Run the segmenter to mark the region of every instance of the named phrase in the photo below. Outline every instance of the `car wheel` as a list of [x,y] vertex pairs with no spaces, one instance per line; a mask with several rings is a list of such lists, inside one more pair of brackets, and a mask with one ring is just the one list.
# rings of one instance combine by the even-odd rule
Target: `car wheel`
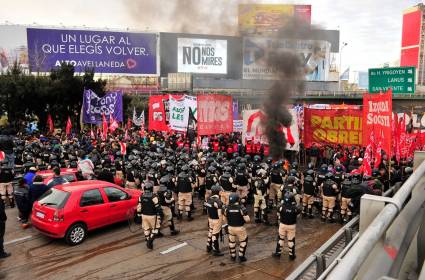
[[79,244],[83,242],[87,235],[87,230],[86,226],[82,223],[76,223],[69,228],[66,233],[65,238],[66,243],[72,246],[78,245]]

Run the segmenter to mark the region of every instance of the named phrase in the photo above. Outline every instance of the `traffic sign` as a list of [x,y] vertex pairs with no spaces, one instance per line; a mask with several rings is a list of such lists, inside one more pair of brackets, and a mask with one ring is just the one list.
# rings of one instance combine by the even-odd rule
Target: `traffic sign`
[[415,67],[395,67],[391,68],[381,68],[369,69],[369,92],[373,93],[386,92],[391,86],[393,93],[414,94],[415,90]]

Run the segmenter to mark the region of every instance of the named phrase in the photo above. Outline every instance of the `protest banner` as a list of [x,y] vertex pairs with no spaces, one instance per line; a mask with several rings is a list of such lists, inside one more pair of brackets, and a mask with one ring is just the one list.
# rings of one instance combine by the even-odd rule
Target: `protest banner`
[[362,111],[358,109],[316,109],[304,108],[304,138],[306,147],[310,147],[313,143],[334,145],[353,146],[362,145]]
[[[252,140],[257,143],[268,144],[268,140],[265,134],[264,135],[264,130],[261,124],[262,119],[265,118],[264,113],[259,110],[246,110],[242,112],[243,117],[243,121],[242,140],[244,144],[247,139]],[[292,122],[290,127],[283,130],[286,136],[287,140],[287,145],[286,149],[289,150],[299,151],[299,143],[300,143],[297,117],[297,113],[295,109],[290,109],[292,117]]]
[[198,131],[198,135],[210,135],[224,133],[230,133],[233,131],[232,104],[232,99],[230,96],[216,95],[202,95],[198,96],[197,103],[197,111]]
[[386,93],[380,94],[371,94],[365,93],[363,96],[363,145],[367,145],[373,134],[376,143],[377,142],[381,141],[383,150],[388,154],[391,154],[392,136],[392,91],[390,88]]
[[106,93],[104,97],[100,97],[95,93],[91,90],[85,88],[83,98],[83,122],[87,124],[102,124],[102,114],[106,114],[107,120],[111,115],[117,121],[122,122],[123,120],[122,92],[110,92]]

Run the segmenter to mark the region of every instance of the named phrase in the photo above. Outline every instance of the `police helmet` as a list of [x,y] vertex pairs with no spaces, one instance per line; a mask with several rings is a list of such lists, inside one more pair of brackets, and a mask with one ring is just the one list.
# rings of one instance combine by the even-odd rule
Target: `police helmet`
[[150,181],[146,181],[144,184],[144,191],[152,191],[154,186],[153,185]]
[[294,184],[296,180],[294,176],[288,176],[286,180],[287,183],[290,184]]
[[287,206],[290,206],[296,204],[295,198],[293,194],[290,192],[286,192],[284,195],[283,199],[283,203]]
[[325,177],[328,179],[332,179],[333,175],[331,172],[327,172],[329,173],[326,173]]
[[308,170],[307,170],[306,174],[312,176],[314,175],[314,170],[310,169]]
[[405,167],[404,171],[406,175],[409,175],[413,173],[413,168],[411,167]]
[[328,172],[328,168],[326,164],[322,164],[321,168],[320,169],[321,172],[324,173]]
[[189,169],[188,164],[187,166],[186,164],[182,166],[181,169],[183,172],[187,172]]
[[232,193],[231,195],[230,193],[229,200],[229,204],[234,204],[239,202],[240,200],[240,198],[238,194],[236,193]]
[[290,170],[290,175],[293,176],[297,176],[297,170],[293,169]]
[[342,166],[341,165],[337,165],[335,168],[335,171],[338,172],[342,172],[343,170]]
[[216,172],[216,168],[213,166],[209,166],[207,171],[210,173],[215,173]]
[[222,191],[222,187],[219,185],[217,184],[211,187],[212,196],[213,195],[220,195],[218,194]]
[[254,162],[260,162],[261,161],[261,157],[259,155],[255,155],[254,158]]

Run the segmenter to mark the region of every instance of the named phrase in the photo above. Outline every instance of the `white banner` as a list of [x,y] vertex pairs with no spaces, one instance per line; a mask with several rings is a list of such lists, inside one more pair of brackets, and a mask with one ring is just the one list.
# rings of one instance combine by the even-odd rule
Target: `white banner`
[[233,120],[233,132],[243,132],[243,120]]
[[[261,120],[264,116],[263,112],[259,110],[246,110],[242,112],[243,118],[243,128],[242,137],[243,143],[246,143],[246,140],[253,140],[255,143],[258,142],[265,144],[268,144],[268,140],[261,125]],[[299,151],[299,146],[300,142],[299,133],[297,122],[297,114],[295,110],[289,109],[291,113],[292,117],[292,122],[290,128],[290,132],[294,140],[294,145],[287,144],[286,149],[289,150]],[[288,140],[287,130],[284,127],[284,132]]]
[[196,117],[196,110],[197,104],[195,96],[191,96],[185,95],[178,99],[174,98],[170,95],[169,98],[169,125],[171,129],[178,131],[186,132],[189,118],[189,109],[190,107],[195,114]]
[[280,40],[271,38],[257,37],[244,37],[243,42],[243,79],[266,79],[273,80],[277,78],[275,69],[274,69],[268,65],[268,61],[271,50],[279,52],[287,51],[299,54],[305,69],[306,74],[305,78],[309,81],[324,81],[328,80],[330,59],[330,43],[325,41],[309,40]]
[[221,74],[227,74],[227,40],[198,39],[192,38],[178,38],[178,72],[198,73]]

